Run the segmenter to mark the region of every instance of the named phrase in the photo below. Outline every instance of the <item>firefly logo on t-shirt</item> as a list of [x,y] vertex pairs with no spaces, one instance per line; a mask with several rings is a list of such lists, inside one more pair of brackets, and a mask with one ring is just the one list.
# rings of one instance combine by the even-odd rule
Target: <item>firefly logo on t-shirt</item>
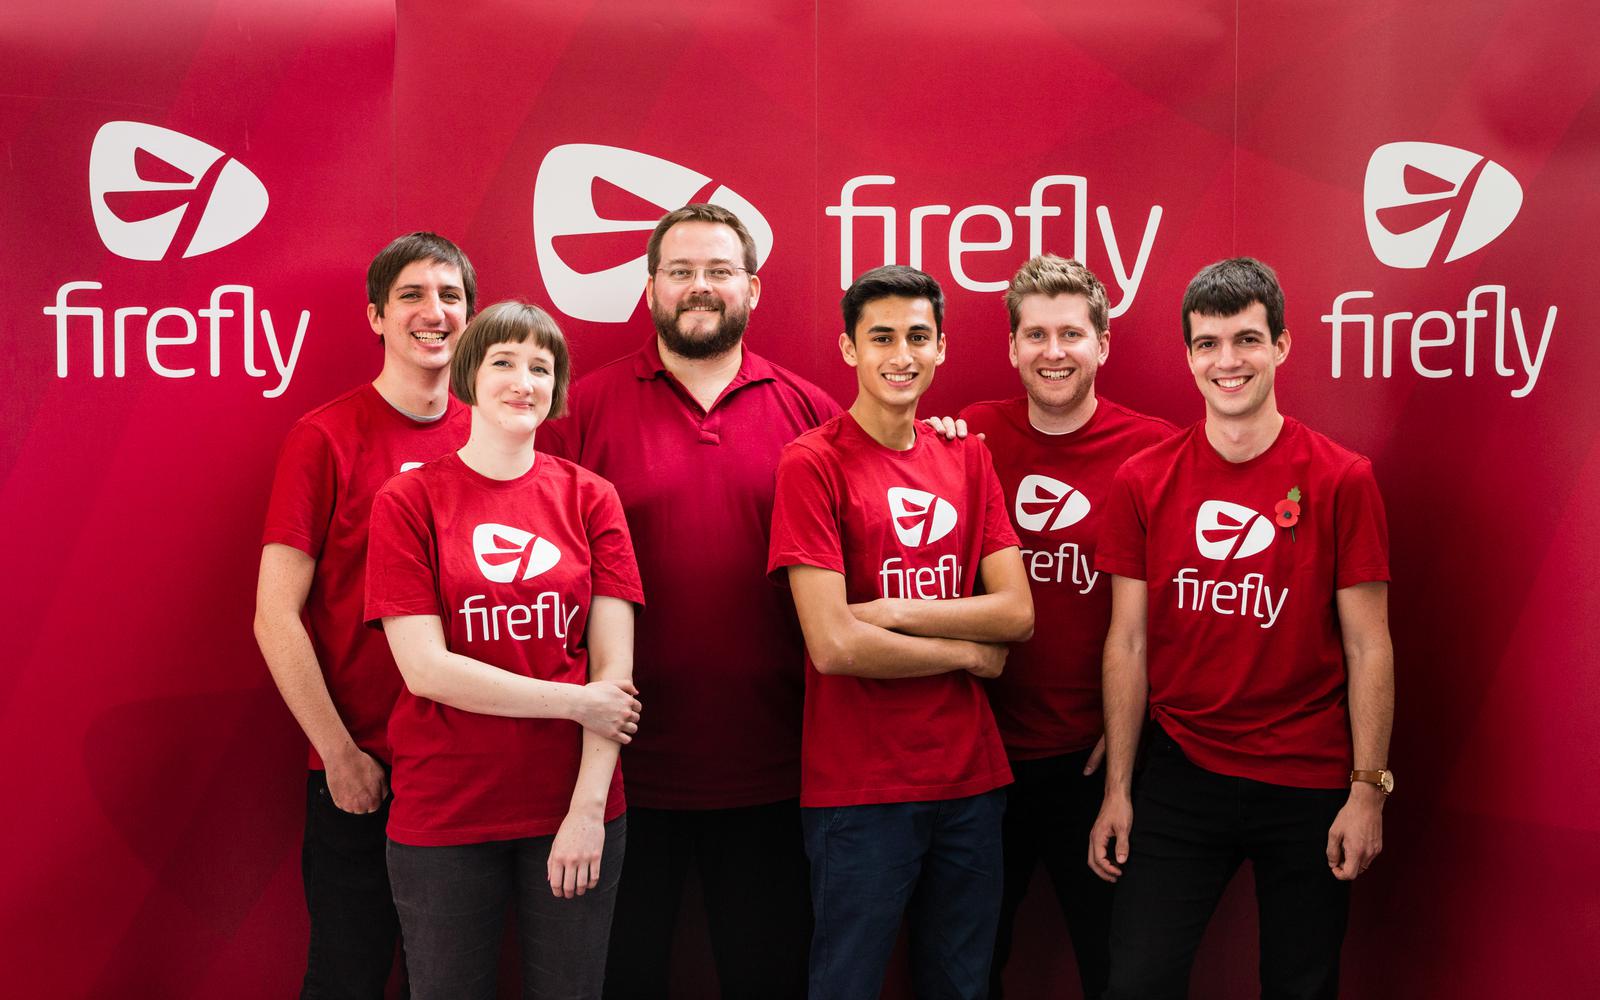
[[[1260,572],[1246,574],[1239,582],[1201,578],[1197,569],[1185,567],[1171,581],[1177,585],[1177,605],[1180,610],[1203,611],[1261,619],[1259,628],[1270,628],[1276,621],[1286,602],[1288,587],[1274,592]],[[1273,522],[1253,509],[1240,504],[1219,500],[1209,500],[1202,503],[1196,515],[1195,538],[1197,549],[1203,557],[1216,561],[1229,562],[1259,554],[1271,546],[1276,536]]]
[[903,545],[918,547],[935,542],[949,534],[957,524],[957,512],[950,502],[929,492],[902,487],[894,487],[887,490],[887,499],[895,532]]
[[[1091,510],[1090,501],[1081,491],[1052,477],[1040,474],[1025,476],[1018,485],[1013,510],[1015,522],[1019,529],[1037,533],[1060,530],[1082,521]],[[1021,554],[1030,578],[1035,582],[1044,584],[1070,582],[1084,595],[1091,591],[1099,575],[1091,566],[1091,557],[1074,542],[1066,542],[1051,550],[1022,548]]]
[[1220,500],[1208,500],[1201,505],[1196,517],[1195,538],[1200,554],[1210,559],[1224,561],[1251,556],[1267,549],[1273,542],[1275,535],[1274,525],[1271,519],[1244,505]]
[[[888,488],[887,499],[892,526],[901,543],[911,547],[921,547],[937,541],[950,534],[958,522],[957,510],[950,502],[930,492],[902,487]],[[891,556],[884,561],[879,575],[881,597],[928,600],[944,599],[959,596],[962,568],[954,555],[943,555],[931,566],[909,566],[901,556]]]
[[510,583],[518,579],[528,580],[554,567],[560,561],[561,553],[551,542],[522,529],[494,523],[482,523],[474,529],[472,540],[475,559],[480,570],[489,581],[499,583]]
[[1081,521],[1091,510],[1090,502],[1082,492],[1067,484],[1051,477],[1039,474],[1025,476],[1018,486],[1014,508],[1015,521],[1018,527],[1033,532],[1057,531]]
[[[488,596],[480,594],[467,597],[459,610],[464,619],[468,641],[498,641],[503,633],[516,640],[541,639],[549,632],[564,639],[578,610],[577,605],[565,605],[558,591],[540,592],[531,603],[488,606]],[[480,571],[490,582],[506,584],[529,580],[552,569],[561,560],[561,552],[553,543],[526,530],[495,523],[481,523],[474,529],[472,539],[474,557]]]

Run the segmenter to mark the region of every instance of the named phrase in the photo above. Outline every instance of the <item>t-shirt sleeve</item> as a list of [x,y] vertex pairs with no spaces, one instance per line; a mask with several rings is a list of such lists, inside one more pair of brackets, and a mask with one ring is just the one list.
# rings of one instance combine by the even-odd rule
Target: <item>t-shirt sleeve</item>
[[325,433],[313,425],[302,422],[295,425],[287,436],[278,458],[262,538],[262,545],[277,543],[289,545],[316,559],[320,559],[338,495],[337,466],[330,442]]
[[643,607],[645,597],[629,530],[622,505],[614,487],[607,481],[597,479],[586,520],[591,562],[592,595],[619,598]]
[[1147,528],[1143,512],[1139,505],[1135,479],[1126,463],[1116,473],[1103,516],[1096,548],[1095,570],[1132,579],[1147,580]]
[[974,441],[970,446],[972,454],[977,457],[979,469],[979,487],[985,496],[984,509],[984,537],[982,551],[983,557],[1006,548],[1019,546],[1020,542],[1010,520],[1003,491],[994,468],[992,457],[984,443]]
[[438,569],[432,558],[437,549],[433,521],[412,499],[387,486],[377,494],[371,513],[367,565],[364,621],[374,625],[384,617],[418,615],[444,616],[438,597]]
[[824,466],[824,459],[810,449],[791,445],[784,450],[778,466],[768,567],[768,573],[776,583],[787,584],[787,574],[779,571],[793,565],[807,565],[844,574],[845,570],[839,521],[840,502]]
[[1385,508],[1369,460],[1362,458],[1352,464],[1341,479],[1336,489],[1334,517],[1337,536],[1335,587],[1341,589],[1362,583],[1389,580],[1389,541]]

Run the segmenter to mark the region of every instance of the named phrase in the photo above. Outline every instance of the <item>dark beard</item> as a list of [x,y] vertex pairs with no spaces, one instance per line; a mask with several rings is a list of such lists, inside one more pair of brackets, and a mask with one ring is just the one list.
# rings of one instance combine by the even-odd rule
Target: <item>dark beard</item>
[[730,312],[724,306],[717,329],[708,336],[694,339],[683,334],[677,327],[677,321],[683,310],[694,307],[697,303],[687,299],[670,315],[655,307],[650,310],[658,334],[669,351],[683,358],[696,360],[720,356],[738,346],[748,323],[749,309]]

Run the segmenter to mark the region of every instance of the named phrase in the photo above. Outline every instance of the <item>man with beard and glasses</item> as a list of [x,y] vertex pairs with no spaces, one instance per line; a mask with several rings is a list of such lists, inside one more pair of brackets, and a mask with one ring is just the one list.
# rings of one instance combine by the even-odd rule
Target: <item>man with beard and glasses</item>
[[664,996],[677,911],[691,864],[698,872],[723,997],[804,996],[811,916],[798,806],[800,733],[804,686],[802,639],[788,598],[764,581],[776,468],[782,446],[841,411],[821,389],[749,351],[742,336],[761,295],[754,240],[734,213],[711,204],[690,204],[662,218],[648,241],[646,297],[656,330],[637,351],[582,378],[573,388],[568,416],[541,430],[540,446],[609,478],[621,497],[650,603],[638,621],[634,681],[649,699],[652,720],[623,754],[629,806],[629,841],[614,919],[606,997]]

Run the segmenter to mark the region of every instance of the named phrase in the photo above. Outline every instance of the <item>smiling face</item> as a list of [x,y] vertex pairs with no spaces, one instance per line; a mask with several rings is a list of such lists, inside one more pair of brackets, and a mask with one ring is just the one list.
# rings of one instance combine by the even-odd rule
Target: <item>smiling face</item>
[[[668,350],[688,359],[720,356],[738,345],[760,296],[760,279],[747,271],[743,247],[733,228],[715,222],[685,221],[672,226],[661,238],[658,269],[648,277],[645,295],[658,333]],[[688,272],[687,279],[675,278],[672,272]]]
[[1210,417],[1232,420],[1247,420],[1269,408],[1275,413],[1274,379],[1276,370],[1288,357],[1291,336],[1283,330],[1275,344],[1269,335],[1266,306],[1254,301],[1241,312],[1225,317],[1209,316],[1194,312],[1189,313],[1191,338],[1187,353],[1188,364],[1206,403]]
[[492,345],[487,350],[477,372],[474,385],[474,425],[496,428],[510,436],[532,435],[550,411],[556,383],[556,361],[553,352],[531,337],[521,342],[506,342]]
[[890,411],[912,408],[932,383],[935,368],[945,359],[944,336],[938,327],[932,304],[927,299],[890,296],[869,301],[862,306],[853,336],[841,334],[840,349],[846,362],[856,369],[859,390],[857,403],[869,400]]
[[384,341],[386,367],[391,364],[427,372],[435,372],[447,367],[456,341],[467,321],[467,299],[460,270],[456,266],[420,258],[403,268],[390,288],[381,316],[375,305],[368,303],[368,316],[371,327]]
[[1010,339],[1010,358],[1032,403],[1044,410],[1063,415],[1076,411],[1093,399],[1096,372],[1109,355],[1109,333],[1095,330],[1088,299],[1082,294],[1066,293],[1053,296],[1038,294],[1025,295],[1018,304],[1018,324]]

